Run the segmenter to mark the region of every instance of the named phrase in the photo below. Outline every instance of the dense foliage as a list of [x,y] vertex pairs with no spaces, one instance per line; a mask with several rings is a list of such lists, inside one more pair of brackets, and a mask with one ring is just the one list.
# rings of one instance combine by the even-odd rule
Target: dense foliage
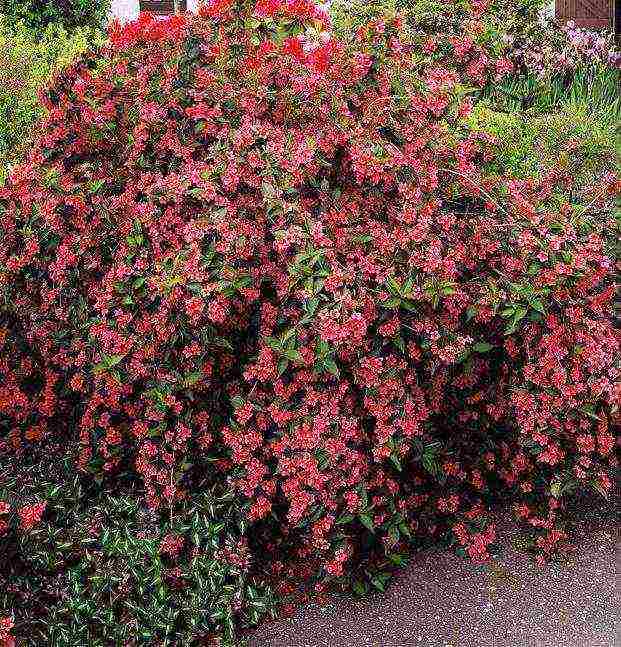
[[11,22],[22,23],[36,32],[43,32],[49,25],[54,24],[69,29],[81,27],[100,28],[105,26],[108,19],[108,14],[110,7],[110,0],[0,0],[0,13]]
[[[398,13],[405,18],[405,37],[410,41],[426,43],[427,51],[441,52],[455,34],[464,33],[489,56],[504,57],[513,65],[514,73],[497,83],[485,85],[474,93],[478,97],[484,97],[494,109],[512,112],[528,110],[530,114],[547,113],[584,103],[592,109],[605,109],[609,121],[618,122],[621,112],[621,101],[618,96],[620,77],[621,55],[615,46],[613,35],[576,28],[573,24],[561,25],[546,10],[550,4],[544,0],[492,0],[481,3],[462,1],[448,3],[438,0],[335,0],[331,3],[335,32],[344,39],[355,37],[357,29],[371,19],[390,19]],[[486,6],[486,10],[477,21],[468,21],[470,4]]]
[[92,48],[99,42],[103,42],[101,34],[89,28],[77,28],[70,33],[58,25],[49,25],[42,34],[35,34],[22,24],[10,26],[5,18],[0,18],[0,50],[3,54],[3,60],[0,69],[0,183],[1,185],[8,165],[18,159],[25,151],[31,141],[32,127],[44,112],[38,96],[40,88],[49,81],[51,74],[67,65],[88,48]]
[[[561,513],[567,493],[588,488],[607,493],[610,469],[618,466],[619,336],[611,318],[617,266],[612,202],[620,183],[611,168],[600,169],[594,185],[577,187],[573,167],[584,152],[568,145],[559,158],[533,177],[517,176],[505,168],[498,139],[472,126],[470,91],[506,74],[512,65],[459,30],[437,41],[412,39],[402,19],[370,21],[345,42],[328,34],[328,15],[305,0],[214,1],[196,17],[150,18],[114,30],[100,58],[86,55],[57,78],[44,99],[48,110],[37,144],[0,191],[3,245],[0,251],[1,330],[0,453],[13,467],[3,475],[2,533],[30,578],[6,565],[7,603],[20,610],[18,632],[38,632],[50,621],[69,644],[125,639],[120,624],[135,623],[137,644],[200,644],[214,632],[232,634],[236,623],[256,622],[269,606],[272,580],[279,598],[293,597],[301,581],[313,581],[317,592],[329,584],[384,587],[387,565],[400,563],[404,549],[428,537],[441,538],[474,560],[485,561],[496,530],[485,518],[485,504],[494,496],[512,497],[517,517],[538,533],[534,547],[541,561],[565,539]],[[50,456],[65,457],[78,476],[63,488],[87,487],[96,501],[54,506],[55,484],[44,486],[19,464],[49,462]],[[171,594],[158,550],[192,583],[178,598]],[[478,1],[462,18],[470,31],[483,24],[487,3]],[[208,587],[219,613],[186,612]],[[79,566],[61,581],[66,533]],[[129,581],[115,575],[105,579],[103,562],[116,574],[126,559],[133,565]],[[146,580],[151,598],[143,603],[126,589]],[[93,516],[104,509],[117,510],[99,532]],[[207,585],[193,556],[216,574]],[[103,563],[81,555],[91,540]],[[210,520],[220,519],[214,544],[208,541]],[[94,616],[86,605],[92,596],[103,609]],[[188,618],[210,616],[207,624],[193,627]],[[121,524],[114,517],[124,505],[130,509]],[[213,564],[223,544],[226,564]],[[151,526],[143,527],[138,515],[151,515]],[[205,490],[224,503],[204,502]],[[30,595],[40,607],[17,603]]]
[[468,120],[473,129],[488,132],[497,137],[500,142],[495,164],[516,177],[527,175],[539,175],[560,161],[568,165],[568,169],[575,179],[573,189],[576,196],[571,198],[581,202],[605,170],[620,168],[616,145],[617,123],[598,112],[594,113],[591,107],[581,102],[574,105],[572,111],[556,111],[550,114],[510,113],[491,109],[486,101],[477,104]]
[[141,505],[139,493],[128,486],[114,494],[99,492],[76,475],[70,456],[57,447],[53,464],[26,458],[19,463],[20,474],[6,473],[4,487],[14,494],[19,491],[23,502],[45,498],[45,516],[27,532],[13,537],[3,548],[3,557],[11,563],[9,577],[3,568],[0,590],[0,607],[18,610],[15,634],[29,638],[31,644],[62,646],[156,644],[163,636],[175,637],[175,644],[190,645],[197,636],[211,637],[220,636],[230,645],[241,627],[256,623],[274,604],[270,588],[250,573],[253,559],[247,544],[244,507],[231,492],[224,494],[207,485],[165,525]]
[[531,32],[546,4],[546,0],[457,0],[451,3],[440,0],[331,0],[330,9],[334,24],[334,30],[341,38],[348,39],[371,20],[393,20],[398,14],[404,20],[402,37],[410,40],[427,42],[428,52],[433,41],[437,51],[448,38],[459,36],[474,41],[475,45],[484,46],[496,57],[511,50],[516,38]]

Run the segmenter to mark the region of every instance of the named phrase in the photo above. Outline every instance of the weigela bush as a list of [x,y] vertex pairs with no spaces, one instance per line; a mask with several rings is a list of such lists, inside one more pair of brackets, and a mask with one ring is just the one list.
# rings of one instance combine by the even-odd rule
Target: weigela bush
[[[485,560],[496,530],[485,522],[485,504],[494,493],[514,497],[518,517],[538,531],[538,554],[550,554],[564,537],[559,513],[566,493],[579,488],[609,489],[608,469],[617,465],[620,337],[612,322],[615,275],[611,202],[620,185],[612,171],[604,174],[585,203],[572,202],[573,178],[561,162],[537,178],[506,177],[492,166],[497,140],[466,125],[471,105],[463,89],[475,68],[480,78],[493,78],[507,70],[461,37],[439,58],[421,66],[420,45],[401,38],[402,21],[369,24],[352,44],[331,37],[327,15],[307,0],[216,1],[202,8],[199,16],[156,20],[147,15],[123,28],[114,27],[101,61],[85,56],[54,82],[45,99],[48,110],[37,145],[0,193],[3,244],[0,255],[3,325],[1,451],[19,456],[45,440],[78,448],[77,469],[109,488],[129,474],[140,476],[148,506],[172,517],[191,499],[202,477],[231,485],[248,508],[249,535],[280,579],[280,595],[291,593],[300,578],[343,582],[363,559],[398,562],[401,548],[420,537],[442,537],[475,560]],[[15,524],[6,533],[29,532]]]
[[330,5],[335,31],[341,38],[349,39],[371,21],[391,21],[397,16],[404,22],[404,38],[422,45],[416,55],[424,59],[442,59],[443,66],[449,66],[457,61],[467,70],[467,82],[475,88],[489,89],[485,83],[490,74],[498,81],[515,62],[513,56],[516,42],[522,42],[538,23],[540,13],[547,3],[541,0],[457,0],[449,3],[439,0],[333,0]]

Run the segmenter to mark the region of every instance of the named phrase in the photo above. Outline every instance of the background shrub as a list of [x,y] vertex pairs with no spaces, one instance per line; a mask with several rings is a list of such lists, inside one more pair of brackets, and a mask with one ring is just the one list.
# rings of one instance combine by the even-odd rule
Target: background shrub
[[616,139],[617,135],[616,124],[589,109],[581,103],[576,105],[573,111],[557,111],[550,114],[534,115],[517,112],[499,112],[492,109],[488,102],[482,101],[476,105],[470,118],[470,123],[475,130],[482,130],[496,136],[500,143],[497,160],[498,168],[504,168],[516,177],[540,174],[558,162],[559,157],[565,161],[576,178],[576,188],[583,190],[587,189],[605,172],[618,166]]
[[0,49],[3,53],[3,62],[0,68],[0,185],[9,165],[19,159],[30,145],[33,126],[44,112],[38,96],[39,91],[50,79],[52,74],[62,69],[88,48],[103,42],[104,38],[99,32],[89,28],[77,28],[70,33],[57,24],[50,25],[39,35],[21,24],[10,27],[5,17],[0,17]]
[[4,15],[10,23],[22,23],[37,33],[43,33],[50,24],[58,25],[70,30],[81,27],[104,28],[108,19],[110,7],[110,0],[0,0],[0,14]]
[[457,33],[463,32],[464,28],[462,20],[471,16],[483,17],[484,21],[496,25],[501,34],[520,32],[531,27],[547,4],[546,0],[520,0],[512,2],[505,0],[496,0],[481,2],[469,2],[464,0],[448,3],[441,0],[371,0],[367,2],[360,0],[331,0],[330,11],[334,19],[334,29],[343,34],[351,33],[365,23],[383,16],[391,18],[398,13],[404,17],[410,28],[415,31],[423,31],[433,35],[439,35],[447,30]]

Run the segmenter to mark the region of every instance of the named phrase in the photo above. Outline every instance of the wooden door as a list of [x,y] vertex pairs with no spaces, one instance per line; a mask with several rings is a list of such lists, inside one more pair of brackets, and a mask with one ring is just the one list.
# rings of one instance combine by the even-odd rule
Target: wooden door
[[[161,15],[168,15],[174,13],[174,4],[173,0],[140,0],[140,11]],[[181,0],[180,5],[180,11],[185,12],[187,8],[187,4],[186,0]]]
[[615,8],[615,0],[556,0],[556,16],[563,24],[570,20],[574,21],[577,27],[591,29],[605,29],[610,30],[613,28]]

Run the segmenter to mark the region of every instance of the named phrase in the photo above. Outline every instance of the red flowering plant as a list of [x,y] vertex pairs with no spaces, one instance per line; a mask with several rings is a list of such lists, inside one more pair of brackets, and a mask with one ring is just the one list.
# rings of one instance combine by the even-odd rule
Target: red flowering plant
[[[518,516],[540,530],[539,553],[549,553],[560,538],[562,494],[587,484],[606,491],[606,470],[617,465],[619,340],[610,312],[615,289],[610,204],[619,182],[611,173],[588,204],[571,203],[572,176],[559,164],[538,178],[517,180],[491,170],[496,141],[466,127],[469,101],[459,89],[473,69],[458,57],[420,67],[420,43],[402,40],[400,20],[361,29],[357,43],[343,43],[330,35],[327,15],[307,0],[247,2],[220,0],[202,7],[199,16],[155,20],[147,14],[125,28],[114,27],[100,62],[86,56],[55,81],[45,98],[48,111],[37,146],[0,192],[3,238],[0,272],[7,345],[20,343],[29,357],[25,364],[3,358],[2,452],[21,453],[42,438],[60,438],[79,447],[78,469],[108,486],[130,471],[142,479],[148,505],[173,515],[205,477],[231,483],[249,507],[248,519],[286,593],[293,579],[315,576],[343,582],[364,557],[398,562],[401,548],[418,537],[445,536],[475,560],[485,560],[495,527],[485,524],[485,504],[495,487],[519,497]],[[507,71],[490,57],[476,56],[478,72],[485,78]]]
[[0,617],[0,644],[3,647],[14,647],[15,643],[13,636],[11,636],[11,631],[14,625],[14,621],[9,617]]
[[420,67],[434,73],[452,71],[457,68],[460,72],[458,79],[463,91],[474,94],[493,86],[513,69],[513,64],[508,60],[509,42],[504,38],[508,32],[520,29],[516,23],[534,21],[535,8],[530,0],[509,1],[501,0],[456,0],[452,2],[429,0],[334,0],[329,7],[334,20],[334,32],[344,40],[357,39],[370,27],[383,30],[387,24],[396,21],[399,26],[401,41],[417,45],[414,55]]

